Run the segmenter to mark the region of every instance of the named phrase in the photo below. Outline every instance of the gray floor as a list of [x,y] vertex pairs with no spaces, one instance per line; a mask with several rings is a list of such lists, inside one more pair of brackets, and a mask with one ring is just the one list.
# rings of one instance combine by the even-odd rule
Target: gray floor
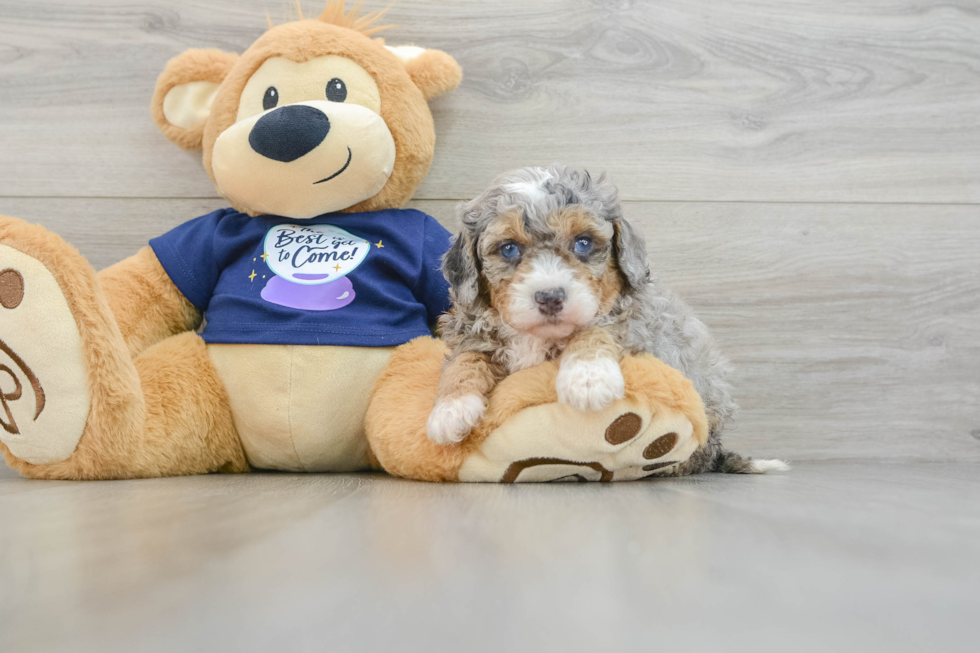
[[265,475],[83,483],[24,481],[5,469],[0,475],[0,650],[76,651],[81,650],[380,650],[459,651],[620,649],[846,651],[975,651],[980,593],[980,464],[825,463],[801,463],[789,474],[758,477],[709,476],[615,485],[445,486],[407,482],[376,475]]

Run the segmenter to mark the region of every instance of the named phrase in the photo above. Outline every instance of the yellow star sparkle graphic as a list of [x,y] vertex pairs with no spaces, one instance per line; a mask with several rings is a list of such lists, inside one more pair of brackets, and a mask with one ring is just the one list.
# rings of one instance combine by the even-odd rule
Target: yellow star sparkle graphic
[[341,266],[338,264],[334,266],[335,271],[339,271],[341,270]]
[[269,255],[267,253],[263,253],[261,256],[261,258],[264,260],[262,261],[266,261]]
[[253,270],[251,274],[249,275],[250,281],[253,281],[254,283],[254,279],[257,275],[254,270]]
[[378,243],[376,243],[376,247],[381,248],[385,247],[380,239]]

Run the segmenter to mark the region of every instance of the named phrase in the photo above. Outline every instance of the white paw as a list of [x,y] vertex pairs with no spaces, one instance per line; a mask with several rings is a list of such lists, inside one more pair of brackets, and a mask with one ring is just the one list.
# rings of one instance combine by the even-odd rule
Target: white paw
[[785,472],[790,470],[791,468],[789,464],[783,461],[776,459],[760,459],[751,461],[751,467],[753,472],[759,474],[764,474],[773,471]]
[[481,420],[486,409],[486,400],[480,396],[471,394],[460,397],[437,402],[427,421],[427,433],[429,440],[442,445],[460,442]]
[[623,398],[625,393],[623,376],[618,362],[606,357],[602,357],[591,360],[574,359],[562,362],[556,381],[556,388],[559,401],[582,411],[591,410],[595,411],[603,409],[617,399]]

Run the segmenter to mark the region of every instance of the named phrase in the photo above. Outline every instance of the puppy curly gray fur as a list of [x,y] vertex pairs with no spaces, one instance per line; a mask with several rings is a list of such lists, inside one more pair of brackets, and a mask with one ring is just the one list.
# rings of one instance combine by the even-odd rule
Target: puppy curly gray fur
[[482,195],[458,207],[460,231],[443,261],[443,271],[452,286],[453,308],[440,319],[440,333],[450,349],[429,427],[429,437],[438,442],[458,441],[481,419],[489,391],[505,375],[550,359],[561,359],[557,388],[560,400],[582,409],[597,409],[622,396],[622,376],[617,362],[624,355],[648,352],[685,374],[702,396],[711,430],[706,444],[672,473],[679,475],[707,472],[758,473],[786,467],[779,461],[754,461],[724,449],[719,438],[738,410],[728,378],[732,366],[719,350],[705,325],[694,316],[687,305],[650,273],[643,236],[624,219],[616,187],[604,179],[558,165],[546,168],[524,168],[500,175]]

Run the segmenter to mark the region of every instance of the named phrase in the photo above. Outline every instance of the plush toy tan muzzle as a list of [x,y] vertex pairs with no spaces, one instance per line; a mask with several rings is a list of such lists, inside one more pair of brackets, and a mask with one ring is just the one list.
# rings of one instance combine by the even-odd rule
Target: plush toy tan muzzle
[[349,207],[374,196],[385,186],[392,172],[395,160],[395,143],[386,123],[377,113],[363,106],[325,101],[308,101],[277,107],[236,123],[217,138],[212,155],[212,167],[219,192],[234,204],[249,206],[253,211],[304,219]]

